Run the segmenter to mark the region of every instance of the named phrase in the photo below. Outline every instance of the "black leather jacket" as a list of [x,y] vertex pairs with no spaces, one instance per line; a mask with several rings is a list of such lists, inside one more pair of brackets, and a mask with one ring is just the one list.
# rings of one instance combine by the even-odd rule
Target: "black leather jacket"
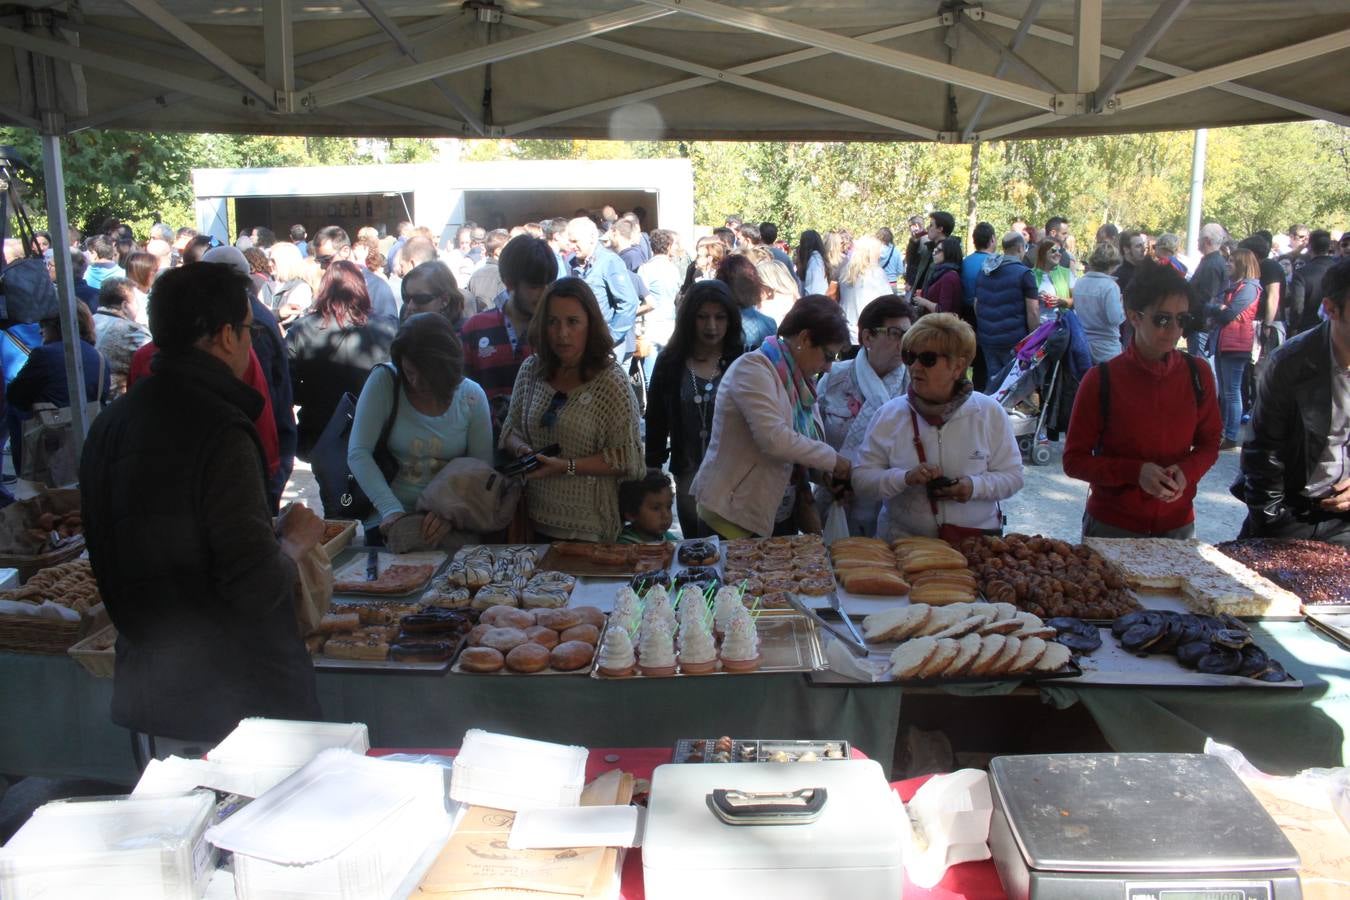
[[1278,347],[1259,379],[1251,420],[1255,435],[1243,446],[1240,476],[1233,490],[1249,507],[1249,528],[1261,535],[1277,535],[1284,524],[1314,509],[1314,503],[1301,495],[1327,444],[1331,417],[1330,323],[1325,322]]

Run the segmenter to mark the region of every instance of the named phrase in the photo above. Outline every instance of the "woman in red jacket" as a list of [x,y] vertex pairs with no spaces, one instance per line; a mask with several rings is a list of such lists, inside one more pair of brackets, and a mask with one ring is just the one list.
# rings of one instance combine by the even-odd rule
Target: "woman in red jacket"
[[1066,475],[1089,483],[1090,491],[1083,520],[1083,536],[1190,538],[1194,532],[1193,502],[1198,482],[1217,460],[1221,426],[1214,379],[1208,366],[1176,348],[1181,335],[1200,326],[1190,321],[1188,282],[1171,266],[1142,267],[1126,288],[1124,302],[1134,337],[1122,354],[1089,370],[1078,389],[1062,458]]
[[930,280],[924,290],[915,294],[914,302],[926,312],[942,312],[960,315],[963,310],[964,299],[961,272],[963,257],[959,238],[947,237],[934,248]]
[[1230,284],[1221,296],[1208,304],[1205,311],[1212,328],[1208,346],[1215,349],[1215,364],[1222,401],[1223,439],[1220,451],[1240,447],[1238,439],[1243,412],[1242,387],[1246,371],[1252,363],[1252,352],[1255,336],[1254,324],[1262,291],[1259,280],[1259,264],[1251,250],[1237,249],[1231,255],[1228,262]]

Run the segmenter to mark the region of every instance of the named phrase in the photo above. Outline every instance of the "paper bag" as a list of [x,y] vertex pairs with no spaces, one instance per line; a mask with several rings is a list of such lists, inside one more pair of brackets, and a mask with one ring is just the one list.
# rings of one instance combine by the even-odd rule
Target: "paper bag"
[[317,630],[319,623],[329,610],[333,592],[334,580],[331,562],[322,545],[315,545],[297,563],[299,578],[295,587],[294,598],[295,611],[301,634],[306,635]]

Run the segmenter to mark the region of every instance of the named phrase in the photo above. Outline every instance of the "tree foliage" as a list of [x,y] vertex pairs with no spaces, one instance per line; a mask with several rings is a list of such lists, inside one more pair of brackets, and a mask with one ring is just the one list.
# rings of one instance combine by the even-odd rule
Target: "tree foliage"
[[[112,214],[130,222],[141,235],[156,219],[178,225],[192,222],[192,167],[271,167],[431,161],[449,145],[461,160],[688,158],[694,168],[696,220],[705,225],[719,224],[727,214],[776,222],[787,238],[806,228],[850,228],[856,235],[886,225],[896,229],[910,215],[944,208],[964,222],[971,161],[970,147],[899,142],[895,143],[513,140],[435,141],[407,139],[321,138],[85,131],[62,139],[70,220],[86,229]],[[1107,221],[1156,233],[1184,229],[1193,138],[1190,132],[1157,133],[994,143],[982,147],[976,216],[1001,230],[1019,216],[1039,224],[1052,215],[1066,215],[1081,242]],[[1278,231],[1296,220],[1343,231],[1350,223],[1350,130],[1322,122],[1211,130],[1203,216],[1241,235],[1263,227]],[[36,221],[44,221],[38,136],[24,129],[0,128],[0,143],[14,144],[34,168]]]

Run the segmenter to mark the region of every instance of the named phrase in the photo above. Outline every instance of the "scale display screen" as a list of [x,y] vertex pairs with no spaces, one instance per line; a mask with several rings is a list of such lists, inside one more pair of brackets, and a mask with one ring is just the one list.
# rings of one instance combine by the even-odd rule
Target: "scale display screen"
[[1150,884],[1146,885],[1132,884],[1127,886],[1127,900],[1271,900],[1270,886],[1266,884],[1241,883],[1243,884],[1196,886]]

